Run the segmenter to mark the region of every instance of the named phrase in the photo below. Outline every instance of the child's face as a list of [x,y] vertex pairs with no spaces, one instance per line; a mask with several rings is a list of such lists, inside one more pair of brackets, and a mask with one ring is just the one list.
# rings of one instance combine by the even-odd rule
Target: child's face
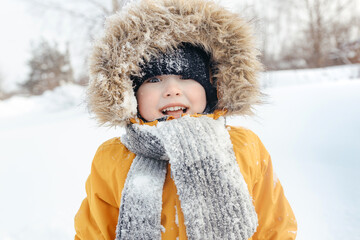
[[147,79],[139,88],[136,95],[138,104],[138,110],[140,114],[145,120],[150,121],[160,118],[166,115],[170,115],[178,119],[184,113],[190,114],[201,113],[205,110],[206,104],[206,96],[205,89],[196,81],[192,79],[181,79],[181,76],[177,75],[162,75]]

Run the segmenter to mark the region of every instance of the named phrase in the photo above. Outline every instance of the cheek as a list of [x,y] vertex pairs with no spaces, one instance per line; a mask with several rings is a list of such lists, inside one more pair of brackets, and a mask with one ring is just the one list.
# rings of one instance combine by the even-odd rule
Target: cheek
[[192,86],[191,89],[189,97],[193,107],[196,112],[201,113],[204,111],[207,103],[206,98],[206,94],[204,89],[201,85],[197,83],[197,84]]
[[201,94],[199,94],[199,100],[198,98],[199,104],[199,108],[203,110],[200,111],[204,111],[207,104],[206,95],[205,91],[206,90],[202,89],[203,90]]
[[137,92],[136,96],[138,104],[139,105],[143,105],[141,104],[146,102],[146,99],[148,95],[147,96],[146,91],[137,90],[139,91]]
[[156,90],[147,88],[142,88],[140,87],[136,95],[138,106],[138,110],[140,115],[145,119],[149,121],[152,120],[157,117],[156,113],[158,112],[157,109],[157,97]]
[[139,110],[148,109],[150,107],[151,103],[151,101],[149,101],[151,98],[151,94],[150,96],[149,91],[139,89],[136,96],[137,98],[138,108]]
[[149,99],[153,98],[153,96],[154,90],[150,87],[147,85],[141,85],[136,94],[137,101],[139,106],[141,107],[143,105],[149,104]]

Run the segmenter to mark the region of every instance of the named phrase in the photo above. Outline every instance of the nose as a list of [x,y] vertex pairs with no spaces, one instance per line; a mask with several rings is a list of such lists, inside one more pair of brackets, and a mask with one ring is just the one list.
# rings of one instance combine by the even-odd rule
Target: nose
[[182,95],[182,91],[180,85],[177,80],[173,79],[168,79],[170,80],[167,80],[165,85],[164,90],[163,96],[166,97],[171,97],[180,96]]

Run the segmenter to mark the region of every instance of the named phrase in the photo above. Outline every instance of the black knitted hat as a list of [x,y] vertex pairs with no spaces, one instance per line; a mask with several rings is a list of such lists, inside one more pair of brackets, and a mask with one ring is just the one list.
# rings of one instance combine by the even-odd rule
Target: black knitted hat
[[213,113],[217,100],[217,92],[215,87],[210,83],[210,58],[206,52],[202,48],[185,43],[176,48],[175,50],[160,54],[157,58],[153,58],[148,62],[145,63],[140,66],[142,71],[142,77],[132,77],[135,94],[144,81],[152,77],[162,75],[181,75],[183,79],[193,79],[202,85],[206,93],[207,105],[204,113]]

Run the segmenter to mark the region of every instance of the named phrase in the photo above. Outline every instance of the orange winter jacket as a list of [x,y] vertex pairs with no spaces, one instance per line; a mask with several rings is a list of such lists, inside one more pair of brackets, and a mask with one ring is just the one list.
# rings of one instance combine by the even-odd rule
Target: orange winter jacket
[[[296,238],[297,224],[293,212],[284,194],[282,186],[276,176],[274,175],[270,156],[258,137],[252,131],[238,127],[228,127],[236,158],[241,172],[247,184],[250,195],[252,196],[259,223],[256,233],[252,236],[251,240],[289,240]],[[129,151],[121,142],[119,138],[114,138],[104,143],[99,147],[93,160],[91,172],[86,183],[87,196],[83,201],[79,210],[75,217],[76,239],[91,240],[115,240],[115,232],[118,219],[122,190],[129,170],[135,154]],[[166,230],[162,233],[162,239],[178,239],[183,240],[187,239],[183,215],[181,209],[181,204],[176,193],[176,187],[170,176],[170,167],[163,187],[163,205],[161,217],[161,223]]]

